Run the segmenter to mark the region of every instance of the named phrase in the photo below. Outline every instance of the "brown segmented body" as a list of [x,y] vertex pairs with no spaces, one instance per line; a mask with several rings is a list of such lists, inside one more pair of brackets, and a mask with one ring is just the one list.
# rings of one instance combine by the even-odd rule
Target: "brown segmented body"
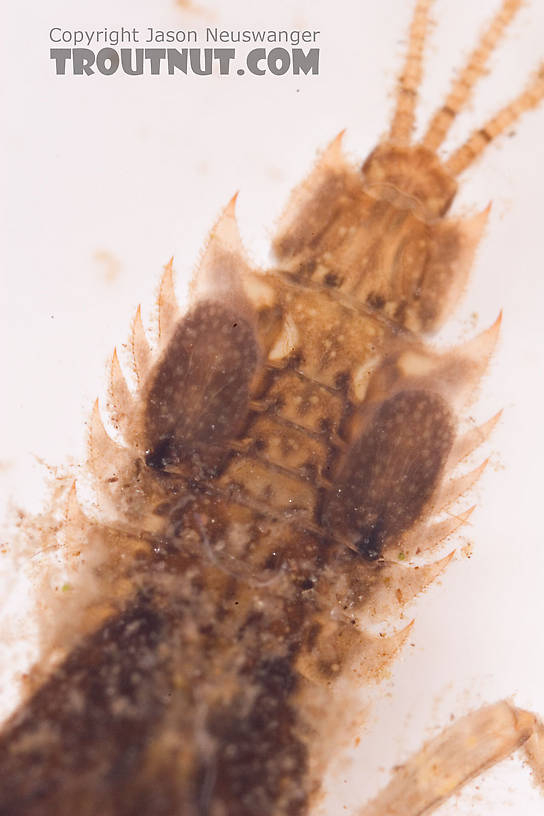
[[[72,495],[66,526],[67,540],[107,546],[86,645],[73,653],[19,714],[23,721],[6,732],[6,774],[17,793],[5,812],[65,812],[160,813],[307,813],[322,763],[316,707],[321,708],[335,679],[356,665],[364,678],[380,670],[398,646],[360,633],[356,619],[402,594],[405,601],[435,576],[441,565],[412,572],[397,563],[439,543],[454,526],[430,527],[430,511],[442,507],[441,480],[453,462],[479,441],[478,436],[455,448],[456,418],[484,367],[497,331],[489,331],[463,349],[442,356],[428,350],[419,335],[437,326],[447,315],[463,285],[483,219],[464,222],[437,220],[451,200],[452,182],[430,154],[401,146],[374,156],[362,175],[343,161],[337,140],[322,158],[306,189],[296,194],[275,242],[279,268],[259,276],[249,267],[235,236],[232,208],[228,208],[213,233],[199,273],[200,305],[178,323],[167,271],[161,295],[161,356],[153,364],[138,320],[133,340],[141,387],[135,400],[126,390],[116,360],[112,369],[112,414],[129,447],[123,450],[109,442],[94,414],[90,466],[108,525],[83,518]],[[117,556],[121,548],[135,556],[123,570]],[[329,720],[320,726],[334,746]]]

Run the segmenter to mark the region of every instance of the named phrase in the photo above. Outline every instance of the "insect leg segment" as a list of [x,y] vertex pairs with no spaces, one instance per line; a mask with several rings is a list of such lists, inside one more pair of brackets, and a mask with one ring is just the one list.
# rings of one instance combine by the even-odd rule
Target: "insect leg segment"
[[391,781],[374,800],[358,812],[357,816],[420,816],[434,812],[443,802],[481,772],[505,758],[522,746],[537,781],[542,785],[544,764],[544,727],[532,713],[516,708],[504,700],[492,705],[482,708],[457,721],[428,743],[396,771]]
[[429,25],[429,11],[433,0],[418,0],[415,8],[410,31],[408,49],[403,70],[399,80],[397,91],[397,104],[390,130],[390,140],[398,144],[408,144],[414,127],[416,102],[422,76],[422,70],[423,52]]
[[474,162],[490,143],[514,123],[527,111],[537,107],[544,97],[544,63],[542,63],[537,72],[517,98],[503,108],[482,127],[476,130],[462,146],[456,150],[444,164],[445,169],[453,176],[457,176],[465,170]]
[[[521,0],[504,0],[500,8],[456,79],[444,103],[435,114],[421,142],[423,148],[434,154],[441,145],[458,113],[466,106],[474,87],[481,76],[485,74],[486,65],[508,25],[522,6]],[[453,179],[469,167],[485,148],[527,111],[537,106],[544,96],[544,67],[542,63],[537,72],[517,98],[503,108],[485,124],[477,129],[460,148],[456,150],[443,164],[443,169],[448,176]]]
[[433,117],[426,134],[422,140],[422,145],[429,150],[435,152],[442,143],[455,118],[468,101],[471,93],[478,80],[484,75],[487,63],[498,43],[506,28],[522,5],[522,0],[504,0],[501,7],[498,11],[473,52],[464,68],[459,73],[444,103]]
[[[522,6],[522,0],[503,0],[502,4],[463,68],[457,76],[445,101],[434,115],[422,140],[414,149],[421,148],[427,155],[427,162],[432,164],[432,160],[458,114],[466,105],[474,87],[485,71],[489,59],[509,24]],[[416,4],[404,68],[399,81],[396,107],[387,141],[382,147],[408,147],[415,120],[415,109],[422,72],[422,53],[428,27],[429,0],[420,0]],[[478,128],[461,147],[456,150],[443,164],[442,171],[451,181],[467,168],[482,153],[486,146],[509,127],[525,112],[537,106],[544,96],[544,68],[541,64],[536,75],[518,97],[500,111],[482,127]]]

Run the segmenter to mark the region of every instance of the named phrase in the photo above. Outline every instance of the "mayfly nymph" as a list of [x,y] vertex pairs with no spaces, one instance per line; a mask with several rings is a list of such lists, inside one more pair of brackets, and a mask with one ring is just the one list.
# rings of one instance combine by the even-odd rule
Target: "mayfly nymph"
[[[466,344],[439,354],[425,339],[449,318],[465,287],[488,211],[467,219],[448,216],[460,176],[496,137],[544,97],[544,70],[542,66],[523,91],[444,160],[437,152],[521,0],[504,0],[418,144],[412,138],[431,0],[417,0],[389,133],[359,167],[348,163],[337,136],[290,199],[273,241],[274,267],[256,270],[242,248],[231,200],[212,230],[193,283],[191,307],[182,315],[175,300],[172,264],[167,265],[159,294],[159,347],[151,347],[138,310],[130,339],[138,388],[130,390],[114,353],[107,413],[118,439],[107,433],[96,404],[91,419],[89,459],[85,470],[100,512],[86,513],[73,486],[56,532],[68,562],[83,559],[91,590],[69,607],[79,635],[5,725],[0,739],[0,816],[136,816],[311,816],[319,797],[322,775],[349,722],[350,694],[347,676],[365,682],[384,670],[407,637],[408,628],[387,639],[365,630],[365,620],[406,604],[444,571],[452,556],[434,553],[471,513],[439,516],[476,482],[483,467],[459,477],[453,469],[488,437],[497,418],[462,433],[458,427],[495,346],[500,321]],[[477,773],[522,745],[539,781],[543,775],[542,726],[532,714],[501,701],[455,723],[393,774],[391,784],[353,816],[413,816],[430,812]]]

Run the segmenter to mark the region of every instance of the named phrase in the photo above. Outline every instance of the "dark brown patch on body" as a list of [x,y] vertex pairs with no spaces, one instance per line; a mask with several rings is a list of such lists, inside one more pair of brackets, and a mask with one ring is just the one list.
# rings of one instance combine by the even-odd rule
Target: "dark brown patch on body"
[[146,426],[149,450],[146,464],[159,469],[198,457],[200,461],[216,463],[218,452],[226,439],[234,437],[246,418],[249,395],[249,387],[258,359],[258,347],[253,330],[248,323],[231,309],[217,303],[204,301],[185,317],[176,330],[158,367],[147,397]]
[[307,749],[297,736],[297,713],[291,701],[299,678],[289,658],[279,658],[272,660],[264,658],[258,663],[253,678],[258,690],[250,710],[246,712],[237,705],[228,710],[212,713],[208,721],[210,735],[218,739],[220,746],[214,759],[213,775],[214,779],[212,799],[232,803],[237,816],[260,816],[280,812],[286,816],[303,816],[306,812],[307,792],[301,782],[307,762]]
[[[304,783],[308,751],[297,732],[298,720],[293,701],[299,679],[293,665],[301,641],[296,629],[283,656],[267,657],[264,645],[274,624],[278,641],[286,638],[290,622],[301,620],[300,604],[278,616],[276,624],[261,614],[237,612],[240,592],[233,585],[231,601],[225,592],[216,598],[205,575],[165,610],[160,598],[142,598],[82,643],[4,729],[0,743],[0,816],[136,816],[144,813],[153,816],[235,814],[239,816],[305,815],[308,791]],[[216,684],[210,681],[226,659],[229,664]],[[180,739],[179,746],[170,743],[169,733]],[[212,617],[209,609],[220,602]]]
[[164,622],[148,602],[143,600],[106,625],[75,650],[25,707],[16,715],[3,733],[0,745],[0,766],[2,770],[0,789],[0,816],[41,816],[48,814],[128,814],[125,795],[141,765],[154,724],[161,719],[166,704],[165,667],[158,648],[164,633]]
[[351,448],[337,476],[335,489],[325,503],[322,522],[334,533],[341,532],[349,537],[360,552],[371,560],[379,557],[384,544],[391,536],[399,536],[414,524],[424,509],[437,485],[454,437],[449,409],[443,400],[435,394],[423,391],[403,391],[383,403],[377,411],[369,427],[358,442]]

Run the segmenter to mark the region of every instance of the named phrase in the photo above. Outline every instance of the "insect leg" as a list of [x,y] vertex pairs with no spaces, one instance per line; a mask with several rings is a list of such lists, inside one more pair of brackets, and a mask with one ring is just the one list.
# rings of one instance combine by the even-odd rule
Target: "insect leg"
[[403,70],[399,78],[397,93],[397,103],[390,130],[390,141],[399,144],[408,144],[413,130],[415,117],[415,108],[422,75],[422,65],[423,51],[427,35],[429,19],[429,11],[432,0],[418,0],[414,12],[409,38],[409,44]]
[[524,90],[510,103],[504,107],[482,127],[476,130],[461,147],[456,150],[444,164],[447,171],[453,176],[457,176],[473,163],[486,147],[490,143],[515,122],[527,111],[537,106],[544,97],[544,63],[541,63],[536,75],[531,79]]
[[456,116],[466,104],[473,88],[485,71],[486,64],[490,56],[495,49],[505,29],[522,5],[521,0],[504,0],[504,2],[472,53],[466,65],[458,75],[444,103],[435,114],[422,141],[423,146],[430,150],[435,151],[443,141]]
[[375,799],[358,812],[357,816],[417,816],[432,813],[441,804],[470,780],[523,746],[538,783],[542,784],[544,764],[544,728],[533,714],[513,706],[508,702],[501,701],[477,710],[459,720],[429,742],[396,771],[391,781],[378,795]]

